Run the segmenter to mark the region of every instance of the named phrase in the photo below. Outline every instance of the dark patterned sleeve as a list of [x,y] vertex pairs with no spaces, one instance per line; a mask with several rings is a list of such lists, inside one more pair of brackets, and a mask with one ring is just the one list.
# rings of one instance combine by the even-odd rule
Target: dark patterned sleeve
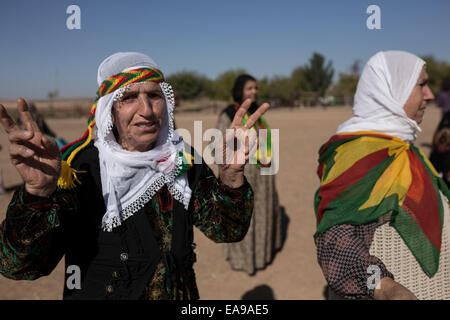
[[212,240],[219,243],[228,242],[237,242],[242,240],[246,234],[249,227],[253,209],[253,191],[250,185],[245,178],[242,186],[238,188],[231,188],[225,185],[216,177],[209,167],[205,165],[204,172],[193,190],[193,200],[194,206],[193,217],[194,225]]
[[8,207],[6,217],[0,226],[0,273],[6,277],[17,280],[33,280],[50,273],[56,266],[64,254],[64,244],[60,222],[59,211],[63,208],[73,208],[73,194],[55,192],[51,197],[45,198],[32,195],[26,192],[23,185],[20,189],[16,190]]
[[369,265],[377,265],[381,272],[379,278],[389,277],[393,279],[393,275],[388,271],[382,261],[369,253],[370,245],[379,222],[375,222],[356,226],[346,224],[335,226],[323,233],[317,236],[317,257],[323,273],[329,286],[337,295],[346,299],[364,299],[373,298],[374,290],[368,288],[368,279],[373,273],[368,271]]

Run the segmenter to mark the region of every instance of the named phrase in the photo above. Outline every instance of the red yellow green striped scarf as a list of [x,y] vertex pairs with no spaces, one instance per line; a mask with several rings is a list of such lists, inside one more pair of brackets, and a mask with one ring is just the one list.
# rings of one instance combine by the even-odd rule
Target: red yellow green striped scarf
[[[256,153],[256,163],[257,167],[262,168],[270,167],[271,163],[271,131],[269,125],[263,115],[256,122],[258,128],[266,130],[266,134],[257,134],[257,143],[258,147]],[[242,125],[244,125],[248,119],[249,115],[246,113],[242,121]],[[261,144],[266,146],[266,152],[262,152],[260,149]],[[236,103],[233,103],[236,111],[241,107]],[[256,130],[255,126],[252,126],[251,130]]]
[[355,132],[335,135],[320,148],[318,174],[320,181],[320,186],[315,195],[315,209],[317,221],[317,229],[316,236],[334,226],[342,224],[360,225],[371,222],[391,212],[390,224],[394,227],[428,276],[434,275],[438,271],[444,210],[439,189],[450,199],[450,192],[427,158],[418,148],[395,137],[374,132]]

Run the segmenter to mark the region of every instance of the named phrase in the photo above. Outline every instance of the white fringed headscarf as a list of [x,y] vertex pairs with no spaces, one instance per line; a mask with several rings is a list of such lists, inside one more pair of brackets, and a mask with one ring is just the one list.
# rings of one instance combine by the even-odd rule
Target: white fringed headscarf
[[419,78],[422,69],[426,62],[411,53],[400,51],[385,51],[378,53],[371,57],[365,66],[359,80],[354,100],[353,117],[338,127],[337,133],[363,131],[374,131],[394,136],[408,142],[416,140],[416,132],[421,130],[416,121],[409,119],[403,108]]
[[[123,221],[137,212],[149,201],[159,189],[165,185],[177,201],[181,202],[187,210],[192,192],[189,186],[186,172],[178,176],[183,159],[180,153],[184,152],[184,143],[174,130],[173,117],[174,104],[173,97],[169,97],[168,84],[163,82],[160,85],[165,97],[167,111],[154,148],[145,152],[131,152],[123,149],[117,142],[112,131],[113,126],[111,111],[114,100],[121,91],[121,88],[99,99],[95,115],[97,127],[95,145],[99,151],[99,157],[102,188],[106,209],[102,222],[102,230],[109,231],[120,225]],[[117,53],[104,60],[99,67],[97,80],[99,87],[105,79],[121,72],[146,67],[159,68],[151,58],[141,53],[127,52],[123,53]]]

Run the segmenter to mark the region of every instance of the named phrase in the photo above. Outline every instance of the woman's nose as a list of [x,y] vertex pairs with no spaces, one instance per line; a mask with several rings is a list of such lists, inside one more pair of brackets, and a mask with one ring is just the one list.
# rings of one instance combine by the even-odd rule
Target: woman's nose
[[150,115],[153,113],[152,104],[150,98],[146,95],[148,94],[143,94],[139,96],[139,102],[140,106],[139,109],[139,113],[144,116],[149,115]]
[[435,97],[429,86],[427,85],[425,89],[426,90],[425,93],[425,97],[424,95],[425,100],[434,100],[435,98]]

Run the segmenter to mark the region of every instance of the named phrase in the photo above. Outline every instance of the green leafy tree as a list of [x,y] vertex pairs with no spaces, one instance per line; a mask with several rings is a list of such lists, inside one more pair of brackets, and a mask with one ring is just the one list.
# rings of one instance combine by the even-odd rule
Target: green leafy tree
[[334,70],[332,66],[332,61],[326,62],[324,56],[318,53],[314,52],[307,65],[301,66],[293,70],[291,77],[294,83],[294,87],[296,90],[303,91],[316,92],[319,96],[323,96],[325,92],[330,85],[334,74]]
[[213,90],[215,99],[228,101],[232,101],[232,89],[235,81],[238,76],[246,73],[246,69],[238,68],[240,69],[233,70],[233,69],[226,71],[218,76],[213,82]]
[[257,83],[258,87],[258,100],[261,101],[270,101],[271,97],[270,79],[268,77],[264,77],[260,79],[259,79]]
[[270,80],[270,101],[274,102],[278,105],[292,105],[296,97],[295,96],[296,91],[294,89],[293,80],[289,77],[276,76]]
[[351,65],[350,69],[350,73],[339,73],[339,79],[337,83],[330,87],[328,93],[338,99],[341,103],[348,104],[353,104],[353,98],[356,90],[360,75],[360,70],[361,60],[355,60],[355,62]]
[[195,71],[182,71],[171,75],[166,79],[172,86],[174,90],[178,93],[181,98],[186,100],[193,99],[204,96],[212,96],[212,84],[210,79],[203,75],[199,74]]
[[307,74],[306,66],[299,66],[292,71],[291,76],[292,86],[295,91],[296,91],[298,97],[299,94],[300,96],[300,92],[304,91],[308,91],[310,90],[310,86],[307,81],[306,72]]
[[266,77],[263,78],[258,81],[259,96],[258,100],[261,102],[269,102],[273,108],[281,105],[286,106],[293,105],[294,101],[296,98],[295,94],[296,92],[294,88],[292,80],[290,77],[275,76],[270,79]]

